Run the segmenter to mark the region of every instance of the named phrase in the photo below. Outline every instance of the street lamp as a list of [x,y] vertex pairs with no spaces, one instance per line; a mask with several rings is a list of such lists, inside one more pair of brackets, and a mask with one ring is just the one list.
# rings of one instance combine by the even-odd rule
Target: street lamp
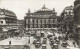
[[11,39],[9,42],[9,49],[10,49],[11,43]]
[[30,44],[30,34],[29,37],[28,35],[29,39],[28,44]]

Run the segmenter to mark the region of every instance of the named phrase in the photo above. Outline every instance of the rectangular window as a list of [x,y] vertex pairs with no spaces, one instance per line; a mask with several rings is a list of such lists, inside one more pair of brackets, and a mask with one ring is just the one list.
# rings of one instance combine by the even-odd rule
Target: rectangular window
[[35,25],[33,26],[36,28],[39,26]]
[[30,24],[28,24],[28,28],[30,28]]
[[40,28],[42,28],[42,24],[41,23]]
[[28,20],[28,23],[30,23],[30,20]]
[[40,21],[42,25],[42,20],[40,20]]
[[50,23],[50,19],[49,18],[48,23]]
[[34,25],[34,20],[32,20],[33,22]]
[[34,29],[34,24],[33,27]]
[[69,15],[69,12],[67,12],[67,15]]
[[65,17],[67,14],[64,14]]
[[53,22],[54,24],[54,19]]
[[75,14],[71,13],[72,16]]
[[40,19],[38,19],[38,24],[41,24]]
[[28,19],[26,19],[26,24],[28,24]]
[[38,25],[38,20],[36,20],[36,21]]
[[46,23],[46,18],[45,20],[45,25]]
[[46,24],[48,24],[48,19],[46,19]]
[[70,11],[73,13],[73,10]]
[[38,28],[40,28],[40,25],[38,25]]

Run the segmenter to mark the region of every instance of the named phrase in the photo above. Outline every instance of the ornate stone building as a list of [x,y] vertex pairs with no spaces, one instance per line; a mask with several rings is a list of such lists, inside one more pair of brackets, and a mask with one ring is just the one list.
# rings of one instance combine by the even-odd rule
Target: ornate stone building
[[41,9],[36,11],[37,12],[31,13],[31,12],[29,8],[27,15],[26,13],[26,17],[24,17],[25,23],[25,28],[28,29],[26,28],[31,29],[48,29],[57,27],[57,14],[56,16],[57,12],[56,14],[54,7],[53,10],[51,10],[45,7],[45,4]]
[[0,9],[0,27],[13,28],[15,28],[17,25],[17,17],[16,17],[15,13],[9,10],[4,9]]
[[74,7],[75,6],[70,5],[72,6],[69,6],[65,7],[65,8],[61,14],[61,24],[62,32],[68,32],[68,30],[72,29],[73,25],[74,13],[73,11]]
[[74,16],[75,24],[76,24],[80,25],[80,0],[75,0],[74,5],[75,9],[74,7]]

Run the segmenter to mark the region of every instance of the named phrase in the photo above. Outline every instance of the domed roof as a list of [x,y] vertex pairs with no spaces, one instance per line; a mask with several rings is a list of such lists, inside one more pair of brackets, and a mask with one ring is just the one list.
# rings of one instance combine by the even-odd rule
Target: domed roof
[[39,12],[44,11],[53,11],[45,7],[45,5],[43,5],[43,7],[37,11],[37,12],[41,11]]

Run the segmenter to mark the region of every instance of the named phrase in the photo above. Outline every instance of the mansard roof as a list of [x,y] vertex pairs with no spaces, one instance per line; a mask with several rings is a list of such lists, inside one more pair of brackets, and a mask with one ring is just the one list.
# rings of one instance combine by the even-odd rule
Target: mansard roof
[[51,19],[55,18],[53,19],[57,18],[57,16],[52,14],[50,15],[28,15],[24,18],[35,18],[46,19],[53,18]]
[[10,16],[16,17],[16,14],[12,11],[5,9],[1,9],[0,7],[0,14]]
[[80,9],[80,4],[78,4],[78,5],[74,7],[74,11],[77,11],[75,10]]
[[70,5],[72,6],[68,6],[64,9],[67,10],[73,10],[74,8],[74,6]]

